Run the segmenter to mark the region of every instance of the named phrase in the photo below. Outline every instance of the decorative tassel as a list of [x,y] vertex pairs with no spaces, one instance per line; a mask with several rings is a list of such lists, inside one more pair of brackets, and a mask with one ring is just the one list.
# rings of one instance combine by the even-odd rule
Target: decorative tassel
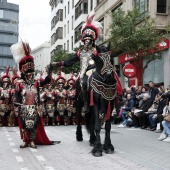
[[111,110],[110,101],[108,101],[107,112],[105,117],[105,121],[109,120],[110,118]]
[[90,106],[94,106],[94,102],[93,95],[94,94],[93,89],[90,91]]

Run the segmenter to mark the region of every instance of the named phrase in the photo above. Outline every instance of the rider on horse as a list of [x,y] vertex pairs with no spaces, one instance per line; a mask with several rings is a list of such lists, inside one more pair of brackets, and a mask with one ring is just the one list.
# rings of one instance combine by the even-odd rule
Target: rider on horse
[[[89,109],[87,99],[87,89],[88,75],[87,70],[90,74],[90,69],[91,71],[94,67],[95,68],[94,62],[91,57],[93,52],[94,53],[96,52],[95,45],[95,41],[98,37],[98,28],[101,27],[102,27],[100,23],[94,21],[95,25],[92,24],[92,22],[94,15],[90,17],[87,16],[87,19],[85,24],[83,25],[82,30],[82,37],[81,39],[84,45],[82,49],[80,49],[75,53],[73,58],[72,58],[67,61],[58,62],[54,62],[53,65],[57,65],[67,67],[71,66],[78,61],[80,61],[80,72],[79,74],[81,87],[83,95],[84,107],[84,111],[85,113],[89,112]],[[98,26],[95,26],[96,25]]]

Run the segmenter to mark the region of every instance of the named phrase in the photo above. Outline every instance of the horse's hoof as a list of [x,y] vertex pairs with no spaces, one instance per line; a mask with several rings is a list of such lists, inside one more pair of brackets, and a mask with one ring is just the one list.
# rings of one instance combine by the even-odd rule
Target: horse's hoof
[[97,152],[92,152],[92,155],[96,157],[101,157],[102,156],[102,152],[96,151]]
[[83,141],[83,138],[76,138],[78,142],[79,140],[79,142]]
[[109,149],[105,150],[105,153],[108,154],[113,154],[114,152],[114,150],[112,149]]

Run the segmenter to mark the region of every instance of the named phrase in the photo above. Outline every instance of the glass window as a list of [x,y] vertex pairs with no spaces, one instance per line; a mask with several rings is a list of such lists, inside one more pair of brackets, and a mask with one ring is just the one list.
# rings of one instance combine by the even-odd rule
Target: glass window
[[71,48],[73,51],[73,35],[71,38]]
[[92,12],[93,8],[93,0],[90,0],[90,9]]
[[[142,83],[147,84],[148,84],[149,81],[153,81],[155,83],[159,83],[164,82],[164,63],[163,61],[165,60],[155,60],[151,62],[150,62],[148,66],[145,70],[143,78],[144,82]],[[145,63],[146,63],[145,59],[144,62]]]
[[157,0],[157,13],[166,13],[167,7],[167,0]]
[[69,14],[70,2],[68,0],[68,14]]
[[67,40],[67,51],[69,51],[69,40]]
[[72,29],[73,31],[73,27],[74,23],[73,25],[74,21],[74,16],[72,16]]
[[58,29],[56,31],[56,40],[61,39],[63,39],[63,28],[62,27],[58,27]]
[[88,14],[88,3],[84,3],[84,12],[82,13],[87,14]]
[[0,18],[3,18],[3,10],[0,10]]
[[72,8],[74,8],[74,0],[72,0]]
[[69,35],[69,20],[67,23],[67,32]]
[[66,17],[66,5],[65,7],[65,19]]
[[148,15],[149,9],[149,0],[134,0],[134,7],[138,9],[140,11],[141,15],[146,16]]

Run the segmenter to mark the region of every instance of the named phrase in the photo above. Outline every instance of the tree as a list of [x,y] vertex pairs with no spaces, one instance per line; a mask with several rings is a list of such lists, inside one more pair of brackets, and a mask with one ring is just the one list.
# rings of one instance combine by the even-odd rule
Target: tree
[[[67,52],[62,50],[58,50],[55,54],[52,59],[52,62],[56,62],[65,61],[73,57],[74,53],[67,53]],[[74,65],[70,67],[63,67],[62,70],[64,72],[67,74],[68,74],[72,72],[78,73],[80,69],[79,62],[75,63]],[[57,67],[54,67],[53,72],[56,73],[57,73],[58,69]]]
[[146,17],[142,16],[140,12],[136,9],[129,11],[126,13],[120,9],[118,11],[113,13],[113,20],[109,27],[110,37],[107,41],[111,42],[112,49],[116,56],[122,53],[127,53],[134,57],[135,60],[139,60],[143,59],[144,56],[147,56],[146,61],[147,59],[145,66],[141,66],[139,67],[143,67],[143,72],[147,67],[150,62],[156,59],[162,59],[161,53],[156,53],[154,52],[159,51],[157,44],[161,41],[162,38],[167,36],[165,30],[164,32],[161,30],[157,30],[155,24],[155,20],[151,18],[148,16]]

